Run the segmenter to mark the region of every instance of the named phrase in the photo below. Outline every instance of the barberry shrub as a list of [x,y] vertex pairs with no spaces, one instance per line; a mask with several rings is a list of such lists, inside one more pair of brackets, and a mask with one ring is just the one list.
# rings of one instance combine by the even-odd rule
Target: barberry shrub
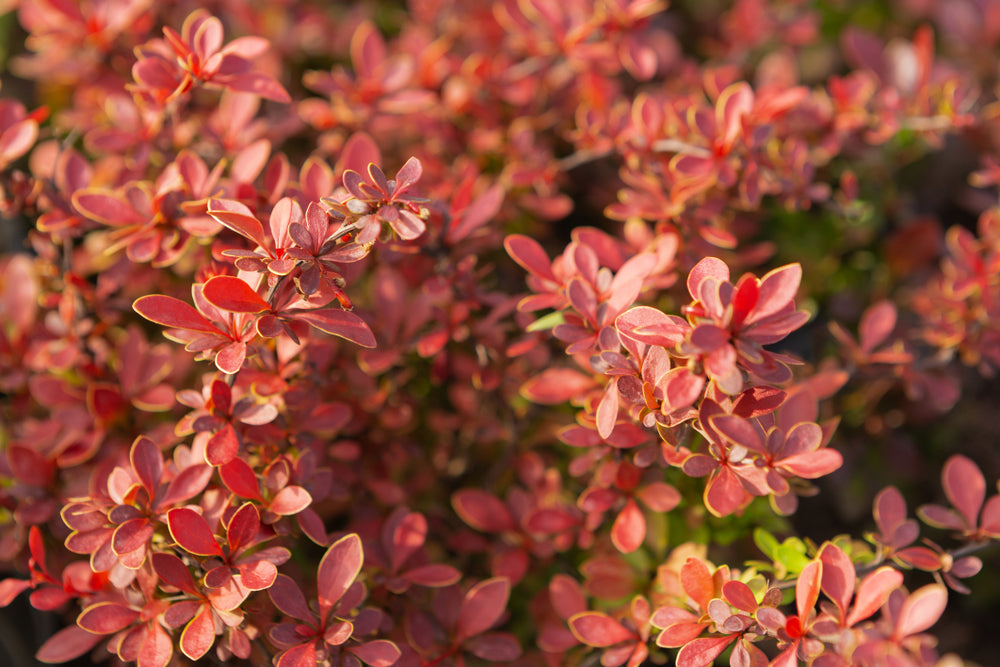
[[[645,0],[498,0],[337,3],[6,0],[0,11],[0,210],[5,228],[0,289],[0,607],[33,609],[28,620],[4,614],[4,664],[116,661],[147,667],[230,661],[281,667],[518,665],[951,666],[977,658],[991,619],[967,610],[995,606],[998,570],[981,559],[1000,537],[994,414],[1000,353],[1000,106],[996,93],[997,5],[966,0],[947,3]],[[35,647],[8,629],[43,618],[59,620]]]

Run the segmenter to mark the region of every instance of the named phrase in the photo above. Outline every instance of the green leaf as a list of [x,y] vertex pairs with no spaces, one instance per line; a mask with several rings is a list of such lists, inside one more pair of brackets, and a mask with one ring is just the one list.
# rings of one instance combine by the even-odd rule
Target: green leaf
[[526,329],[527,332],[533,332],[549,330],[565,322],[562,311],[554,311],[531,323]]
[[753,533],[753,538],[755,543],[762,553],[772,560],[776,560],[776,554],[779,544],[776,538],[769,532],[761,528],[756,528]]

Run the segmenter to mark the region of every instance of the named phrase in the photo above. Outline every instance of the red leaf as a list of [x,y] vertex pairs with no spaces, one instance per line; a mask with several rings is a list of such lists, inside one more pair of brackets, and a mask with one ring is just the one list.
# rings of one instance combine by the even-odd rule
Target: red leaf
[[215,636],[214,624],[212,616],[212,607],[208,604],[202,604],[200,609],[194,618],[187,625],[180,636],[179,645],[184,655],[193,660],[198,660],[206,654],[214,642]]
[[206,462],[211,466],[216,467],[226,465],[237,457],[240,443],[235,430],[230,423],[226,423],[219,431],[213,434],[206,445],[205,454]]
[[343,537],[330,546],[320,563],[318,568],[317,583],[321,619],[325,619],[329,611],[340,599],[354,581],[361,569],[364,559],[361,541],[357,534],[350,534]]
[[733,634],[728,636],[718,637],[709,637],[696,639],[682,647],[677,656],[676,667],[706,667],[712,664],[715,658],[723,652],[739,635]]
[[270,310],[270,305],[260,297],[254,289],[239,277],[221,275],[212,277],[204,284],[202,293],[206,300],[216,307],[229,312],[257,313]]
[[129,519],[117,527],[113,533],[112,544],[115,554],[122,556],[143,547],[155,531],[154,525],[145,517]]
[[283,86],[271,77],[259,72],[247,72],[224,78],[224,84],[227,88],[237,91],[251,93],[267,99],[286,104],[291,102],[291,98]]
[[173,539],[177,544],[190,553],[203,556],[213,555],[222,556],[222,550],[207,522],[199,513],[189,508],[176,508],[168,511],[168,528]]
[[708,569],[704,562],[696,558],[688,558],[681,569],[681,583],[684,590],[698,605],[703,610],[707,610],[708,604],[714,596],[714,584],[712,574]]
[[400,650],[393,641],[385,640],[372,640],[356,646],[347,647],[346,651],[354,655],[366,664],[376,667],[389,667],[395,663],[399,658],[401,654]]
[[334,308],[326,308],[309,311],[295,311],[294,318],[303,321],[320,330],[333,335],[338,336],[367,348],[376,348],[377,342],[367,323],[354,313]]
[[226,227],[252,241],[261,247],[266,247],[263,226],[253,213],[246,205],[234,200],[228,200],[210,199],[206,212]]
[[611,617],[603,613],[594,611],[587,611],[575,615],[569,619],[570,628],[579,641],[588,645],[601,648],[608,647],[619,643],[636,639],[636,635]]
[[815,559],[805,566],[799,575],[796,585],[796,603],[799,620],[804,621],[815,606],[819,595],[823,571],[822,562]]
[[98,188],[89,188],[73,193],[72,202],[77,211],[86,217],[104,224],[115,226],[138,225],[148,222],[141,216],[121,197]]
[[755,612],[758,606],[755,596],[749,586],[742,582],[738,581],[729,581],[723,584],[722,591],[723,595],[726,601],[738,609],[751,613]]
[[538,242],[524,235],[515,234],[507,236],[504,242],[504,246],[511,258],[530,273],[555,283],[560,282],[552,271],[551,263],[547,254]]
[[642,512],[634,499],[629,498],[624,507],[618,515],[612,527],[611,534],[612,542],[617,549],[623,553],[630,553],[634,551],[641,545],[646,533],[646,523]]
[[148,631],[143,641],[137,657],[137,667],[167,667],[173,655],[173,641],[169,634],[157,623],[150,623]]
[[317,663],[316,649],[314,640],[309,642],[297,645],[279,655],[276,667],[315,667]]
[[506,608],[510,590],[510,583],[507,578],[499,577],[482,581],[471,588],[466,594],[462,602],[459,612],[455,636],[457,642],[484,632],[492,627],[500,618]]
[[387,549],[391,554],[391,560],[390,567],[393,572],[397,572],[404,562],[418,550],[425,542],[427,531],[427,522],[422,514],[407,512],[396,521],[393,521],[387,526],[391,528],[391,533],[388,537]]
[[903,582],[903,574],[891,566],[883,566],[865,576],[858,587],[854,605],[847,617],[846,624],[850,627],[872,616],[888,599],[890,594],[901,586]]
[[549,595],[553,608],[560,617],[567,620],[571,617],[586,610],[586,599],[578,583],[567,575],[561,574],[555,574],[551,580],[548,587]]
[[198,463],[184,468],[170,483],[165,494],[156,504],[157,508],[169,507],[183,502],[197,495],[203,491],[212,477],[213,469],[206,465]]
[[99,602],[84,609],[77,620],[77,625],[87,631],[100,635],[113,634],[128,627],[140,618],[140,612],[124,605],[112,602]]
[[19,594],[31,587],[31,581],[11,578],[0,580],[0,608],[8,606]]
[[947,588],[940,584],[929,584],[909,595],[902,605],[898,612],[892,639],[897,641],[928,629],[938,621],[947,604]]
[[67,662],[83,655],[89,651],[101,641],[105,639],[104,635],[91,633],[77,626],[73,625],[60,630],[50,637],[39,649],[35,656],[38,661],[45,663],[60,663]]
[[168,327],[210,333],[219,333],[218,329],[192,306],[175,298],[162,295],[150,295],[138,298],[133,304],[133,309],[140,315],[148,320]]
[[235,341],[220,349],[217,353],[214,360],[217,368],[222,372],[229,375],[237,373],[242,368],[246,355],[246,343],[241,341]]
[[463,489],[454,493],[452,497],[452,505],[456,512],[467,524],[476,529],[484,532],[498,534],[514,528],[514,521],[503,502],[487,492],[477,489]]
[[738,477],[729,466],[718,467],[718,472],[709,479],[705,489],[703,499],[706,507],[714,516],[723,517],[733,514],[741,507],[746,497],[746,493]]
[[595,385],[593,378],[573,369],[565,368],[549,368],[538,375],[528,380],[521,388],[521,395],[534,402],[547,405],[554,405],[574,399],[582,399]]

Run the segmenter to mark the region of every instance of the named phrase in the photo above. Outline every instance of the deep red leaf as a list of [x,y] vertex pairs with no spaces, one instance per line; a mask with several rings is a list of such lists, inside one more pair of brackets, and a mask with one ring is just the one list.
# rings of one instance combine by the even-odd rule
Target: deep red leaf
[[162,582],[190,594],[197,594],[193,579],[188,568],[179,557],[171,553],[154,552],[152,556],[152,565]]
[[232,516],[227,526],[227,538],[231,553],[235,553],[241,548],[253,543],[260,528],[259,512],[254,504],[246,502]]
[[240,443],[236,431],[230,423],[226,423],[221,429],[210,437],[205,450],[205,460],[212,467],[224,466],[236,458],[239,452]]
[[241,459],[235,458],[219,468],[220,476],[227,489],[239,497],[255,500],[264,500],[260,494],[258,481],[252,468]]
[[346,648],[347,652],[352,654],[358,658],[364,663],[373,667],[389,667],[395,663],[399,658],[401,654],[400,650],[393,641],[385,640],[373,640],[362,644]]
[[519,641],[514,635],[507,633],[489,633],[474,637],[464,644],[467,651],[480,658],[496,663],[516,661],[522,653]]
[[323,309],[294,311],[294,318],[305,322],[322,331],[345,339],[367,348],[376,348],[377,342],[367,323],[354,313],[334,308],[325,308]]
[[479,582],[467,592],[461,604],[455,634],[456,640],[460,641],[482,633],[491,628],[500,618],[506,608],[510,590],[510,583],[507,578],[499,577]]
[[186,507],[173,509],[168,512],[168,528],[173,539],[177,544],[190,553],[203,556],[214,555],[222,556],[222,550],[207,522],[201,515],[194,510]]
[[130,459],[132,467],[149,496],[153,497],[158,486],[163,472],[163,457],[157,445],[151,440],[144,436],[139,436],[133,443],[130,453]]

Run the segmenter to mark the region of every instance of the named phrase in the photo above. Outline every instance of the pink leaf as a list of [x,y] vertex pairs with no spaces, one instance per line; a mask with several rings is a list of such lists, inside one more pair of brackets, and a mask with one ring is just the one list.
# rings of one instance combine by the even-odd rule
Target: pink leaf
[[460,580],[461,574],[457,569],[449,565],[441,564],[429,564],[406,571],[401,575],[408,581],[417,585],[434,588],[448,586],[455,583]]
[[275,606],[284,614],[298,620],[311,624],[315,624],[315,618],[300,588],[291,578],[283,574],[279,574],[268,589],[268,594]]
[[586,393],[595,387],[593,378],[578,371],[567,368],[549,368],[527,381],[521,388],[521,395],[534,402],[546,405],[553,405],[576,399],[582,399]]
[[177,544],[190,553],[203,556],[214,555],[222,556],[222,550],[207,522],[199,513],[189,508],[176,508],[168,511],[168,528],[173,539]]
[[666,315],[658,309],[647,306],[638,306],[628,310],[617,317],[615,321],[615,327],[621,335],[639,342],[669,348],[682,341],[690,329],[690,325],[679,317]]
[[895,627],[892,638],[897,641],[928,629],[938,621],[947,604],[947,588],[940,584],[928,584],[909,595],[902,605],[897,614]]
[[333,308],[327,308],[309,311],[298,311],[294,314],[295,319],[301,320],[322,331],[345,339],[367,348],[375,348],[377,344],[375,337],[367,323],[354,313]]
[[598,431],[602,438],[608,438],[613,430],[618,416],[619,408],[619,395],[616,378],[612,378],[605,388],[602,398],[598,405],[596,413],[596,420]]
[[727,282],[730,276],[729,267],[721,260],[714,257],[705,257],[694,266],[689,273],[687,279],[687,286],[690,294],[696,301],[699,297],[701,282],[706,278],[710,277],[714,278],[720,282]]
[[239,277],[221,275],[210,278],[203,286],[203,296],[213,305],[225,311],[247,313],[257,313],[270,310],[270,305],[260,297],[254,289]]
[[354,655],[366,664],[376,667],[389,667],[395,663],[399,658],[401,654],[400,650],[393,641],[385,640],[372,640],[356,646],[347,647],[346,651]]
[[878,302],[867,308],[861,318],[859,325],[859,343],[862,350],[868,354],[885,341],[892,332],[895,326],[897,318],[897,309],[892,302],[884,300]]
[[466,594],[461,604],[455,633],[456,641],[460,641],[479,634],[491,628],[500,618],[506,608],[510,590],[510,581],[502,576],[480,582],[471,588]]
[[422,174],[422,166],[419,160],[415,157],[410,157],[400,170],[396,174],[396,181],[395,194],[401,193],[419,180]]
[[731,515],[741,507],[746,497],[746,493],[741,484],[738,477],[728,465],[718,468],[718,473],[712,476],[706,486],[703,497],[706,508],[714,515],[718,517],[723,517]]
[[137,658],[137,667],[167,667],[173,655],[173,642],[171,637],[159,623],[151,623],[140,648]]
[[225,87],[237,91],[255,94],[261,97],[281,103],[290,103],[291,99],[289,94],[283,86],[271,77],[259,72],[247,72],[225,77]]
[[798,289],[802,274],[801,266],[797,264],[791,264],[769,271],[761,280],[757,306],[744,323],[748,325],[776,313],[792,303]]
[[215,636],[214,624],[212,616],[212,607],[208,604],[202,604],[200,609],[196,615],[187,625],[180,636],[179,645],[184,655],[193,660],[198,660],[206,654],[214,642]]
[[978,524],[978,516],[985,498],[985,479],[977,465],[968,458],[962,455],[954,455],[947,460],[942,471],[942,482],[945,493],[951,503],[964,517],[967,527],[974,529]]
[[341,598],[354,581],[361,569],[364,559],[361,541],[357,534],[348,534],[331,545],[320,562],[317,575],[317,585],[321,619],[325,619],[329,611]]
[[826,543],[818,554],[823,564],[821,584],[822,591],[836,604],[841,618],[844,618],[852,597],[856,578],[853,562],[839,547],[832,543]]
[[302,511],[312,503],[312,498],[308,491],[300,486],[292,485],[285,487],[278,492],[268,505],[268,509],[274,513],[283,516],[289,516],[294,515]]
[[488,661],[496,663],[515,661],[522,653],[519,641],[514,635],[507,633],[489,633],[472,638],[463,647],[474,655]]
[[65,628],[52,635],[39,649],[35,656],[38,661],[45,663],[64,663],[84,655],[105,638],[103,635],[92,633],[74,625]]
[[850,627],[872,616],[888,599],[890,594],[901,586],[903,582],[903,574],[891,566],[882,566],[864,577],[859,586],[855,599],[854,605],[846,619],[846,625]]

